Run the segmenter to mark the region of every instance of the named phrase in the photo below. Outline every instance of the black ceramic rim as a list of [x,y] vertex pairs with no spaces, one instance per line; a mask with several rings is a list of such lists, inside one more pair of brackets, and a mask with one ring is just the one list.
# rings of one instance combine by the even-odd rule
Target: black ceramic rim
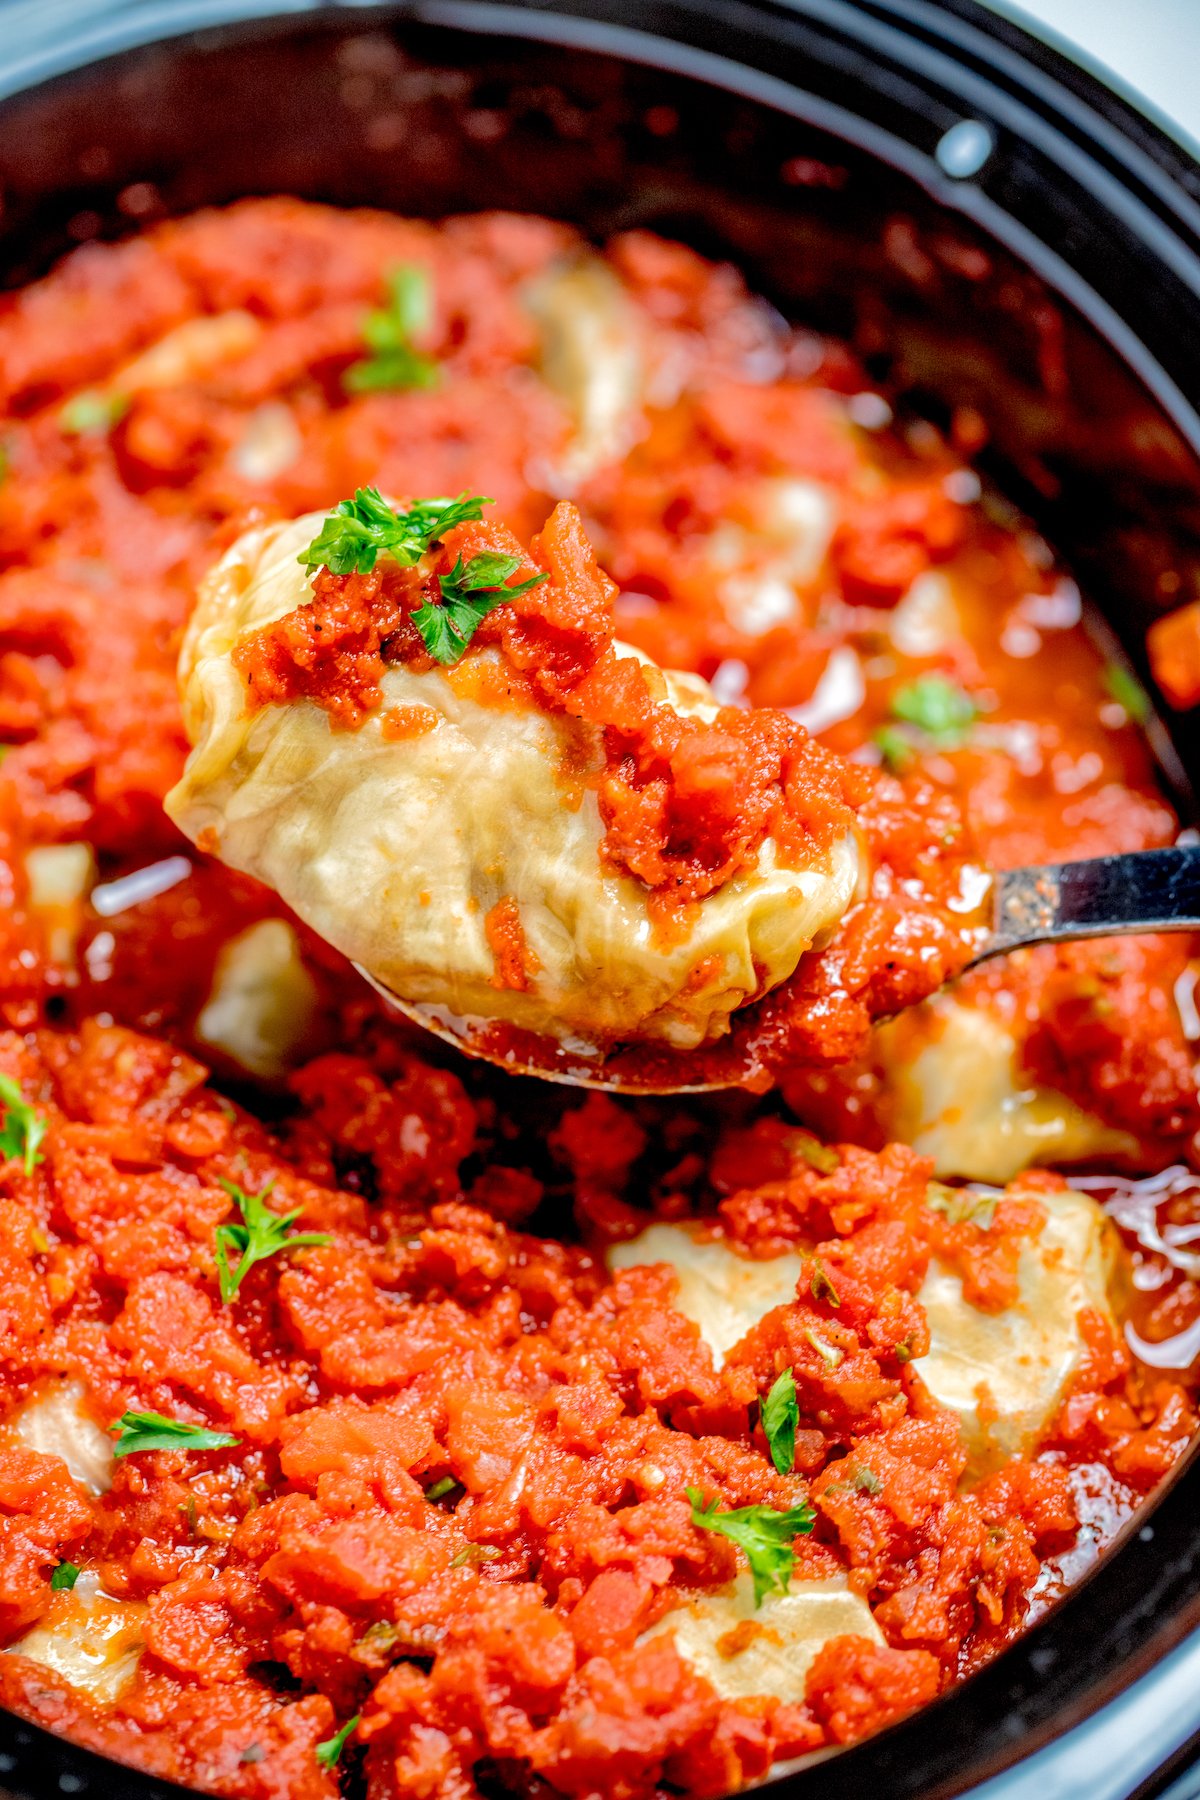
[[[85,0],[52,8],[8,0],[10,22],[0,42],[0,100],[146,45],[183,38],[200,50],[213,27],[224,45],[242,31],[361,30],[364,25],[409,20],[465,32],[558,43],[684,74],[797,117],[876,155],[1000,242],[1081,313],[1140,379],[1191,446],[1200,452],[1200,168],[1183,147],[1085,70],[972,0],[540,0],[410,0],[409,4],[331,6],[290,0]],[[1120,1695],[1131,1703],[1125,1730],[1163,1730],[1161,1753],[1148,1746],[1118,1787],[1081,1750],[1078,1777],[1051,1790],[1065,1800],[1161,1793],[1164,1760],[1176,1767],[1200,1733],[1200,1690],[1184,1713],[1168,1705],[1167,1682],[1196,1673],[1185,1642],[1200,1623],[1200,1444],[1196,1442],[1098,1565],[1063,1601],[993,1663],[929,1707],[874,1739],[775,1777],[764,1788],[781,1800],[948,1799],[997,1778],[989,1797],[1039,1791],[1019,1781],[1021,1760],[1069,1731],[1072,1746],[1102,1735],[1102,1709]],[[184,1791],[131,1771],[0,1712],[0,1776],[13,1796],[102,1795],[108,1800],[168,1800]],[[1069,263],[1060,255],[1053,197],[1067,190],[1117,232],[1123,254],[1076,244]],[[984,127],[993,148],[966,177],[956,176],[945,134],[966,119]],[[1140,279],[1153,280],[1155,304],[1148,318]],[[1025,145],[1033,156],[1008,160],[1005,142]]]

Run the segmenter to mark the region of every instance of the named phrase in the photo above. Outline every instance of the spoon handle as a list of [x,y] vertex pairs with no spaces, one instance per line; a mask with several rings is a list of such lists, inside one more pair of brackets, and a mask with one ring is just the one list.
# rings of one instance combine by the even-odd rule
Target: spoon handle
[[997,876],[994,931],[976,961],[1026,945],[1132,933],[1200,929],[1200,844],[1118,854],[1065,864],[1024,867]]

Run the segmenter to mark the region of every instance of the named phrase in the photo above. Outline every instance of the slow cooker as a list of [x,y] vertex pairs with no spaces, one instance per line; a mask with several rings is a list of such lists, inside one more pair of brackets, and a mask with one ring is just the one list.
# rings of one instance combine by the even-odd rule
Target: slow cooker
[[[1061,55],[969,0],[417,0],[407,4],[315,4],[308,0],[0,0],[0,279],[19,285],[79,241],[127,234],[148,220],[241,195],[280,192],[430,216],[497,206],[559,216],[598,236],[643,225],[735,261],[784,314],[852,341],[895,406],[942,420],[956,407],[974,407],[987,426],[986,467],[1086,581],[1111,630],[1143,674],[1145,627],[1200,575],[1200,166],[1154,124]],[[988,1800],[1189,1800],[1200,1780],[1200,1448],[1195,1444],[1098,1565],[1010,1650],[935,1704],[868,1742],[775,1776],[766,1788],[785,1800],[918,1800],[970,1793]],[[0,1784],[13,1800],[89,1794],[139,1800],[180,1792],[0,1714]],[[1187,778],[1200,772],[1200,730],[1178,714],[1153,730],[1165,782],[1186,817],[1197,817]]]

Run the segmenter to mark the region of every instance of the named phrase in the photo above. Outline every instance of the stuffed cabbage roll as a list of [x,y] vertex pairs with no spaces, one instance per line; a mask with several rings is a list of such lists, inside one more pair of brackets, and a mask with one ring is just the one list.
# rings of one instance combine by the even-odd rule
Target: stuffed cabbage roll
[[323,522],[319,514],[250,531],[237,541],[204,583],[180,659],[186,723],[194,747],[167,810],[199,847],[272,886],[300,917],[424,1020],[495,1047],[495,1027],[552,1040],[586,1061],[631,1042],[690,1052],[727,1034],[733,1014],[789,980],[807,952],[826,943],[869,879],[860,815],[875,777],[834,757],[784,714],[720,707],[701,678],[663,670],[612,637],[613,585],[597,567],[574,507],[561,504],[529,551],[482,516],[482,501],[419,502],[402,512],[365,489]]

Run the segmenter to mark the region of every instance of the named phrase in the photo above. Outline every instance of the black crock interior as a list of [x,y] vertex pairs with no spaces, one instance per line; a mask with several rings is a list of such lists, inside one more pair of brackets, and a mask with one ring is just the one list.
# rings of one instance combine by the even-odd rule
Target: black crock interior
[[[596,236],[640,224],[736,260],[787,315],[851,340],[896,402],[943,420],[953,405],[977,408],[992,432],[985,461],[1080,573],[1140,669],[1145,626],[1200,574],[1200,172],[1186,154],[1093,79],[968,0],[760,0],[563,0],[500,6],[483,0],[312,10],[279,0],[178,0],[178,4],[90,4],[7,31],[0,10],[0,280],[17,284],[84,237],[120,235],[155,217],[238,195],[282,191],[427,215],[500,206],[563,216]],[[1154,1665],[1200,1621],[1200,1473],[1191,1454],[1156,1499],[1150,1536],[1141,1517],[1087,1581],[993,1665],[924,1712],[872,1741],[770,1783],[779,1796],[904,1800],[962,1793],[1088,1715]],[[139,1800],[173,1791],[0,1714],[0,1776],[15,1797],[86,1793]],[[966,117],[987,125],[994,149],[976,175],[957,180],[936,159],[945,132]],[[1200,776],[1200,732],[1179,717],[1160,739],[1166,777],[1187,806],[1187,771]]]

